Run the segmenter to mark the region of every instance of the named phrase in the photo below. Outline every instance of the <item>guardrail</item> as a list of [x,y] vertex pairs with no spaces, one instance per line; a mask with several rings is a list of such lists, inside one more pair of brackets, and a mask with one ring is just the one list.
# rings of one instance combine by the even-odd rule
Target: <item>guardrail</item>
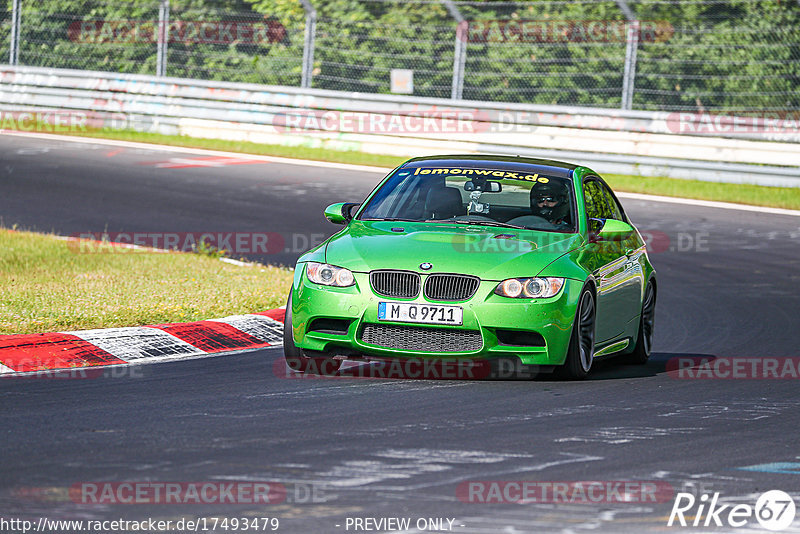
[[[86,127],[135,130],[293,146],[312,146],[407,156],[452,152],[515,154],[578,161],[604,173],[620,173],[778,186],[800,187],[800,127],[777,119],[700,115],[557,106],[539,106],[343,92],[60,69],[0,66],[0,108],[6,121],[37,112],[56,110],[74,114],[68,127],[77,130]],[[19,124],[47,128],[49,119],[33,121],[27,116]]]

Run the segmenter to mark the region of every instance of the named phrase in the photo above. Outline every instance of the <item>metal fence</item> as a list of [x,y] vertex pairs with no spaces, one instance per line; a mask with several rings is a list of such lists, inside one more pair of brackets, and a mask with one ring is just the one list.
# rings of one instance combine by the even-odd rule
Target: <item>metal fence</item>
[[[800,111],[800,0],[531,0],[526,2],[423,0],[100,0],[7,0],[0,29],[0,52],[13,65],[66,68],[377,93],[408,90],[415,96],[493,101],[669,111],[760,113]],[[392,87],[392,75],[405,82]]]

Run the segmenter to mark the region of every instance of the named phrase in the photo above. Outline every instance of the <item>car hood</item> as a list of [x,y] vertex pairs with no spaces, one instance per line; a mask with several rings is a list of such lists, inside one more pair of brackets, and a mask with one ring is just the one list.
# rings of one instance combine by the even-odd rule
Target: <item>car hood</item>
[[460,273],[474,275],[486,280],[501,280],[509,277],[534,276],[556,259],[580,246],[583,241],[580,235],[486,226],[378,221],[353,221],[346,229],[330,238],[325,249],[325,261],[360,273],[378,269],[395,269],[424,272],[419,265],[423,263],[432,263],[431,273],[438,272]]

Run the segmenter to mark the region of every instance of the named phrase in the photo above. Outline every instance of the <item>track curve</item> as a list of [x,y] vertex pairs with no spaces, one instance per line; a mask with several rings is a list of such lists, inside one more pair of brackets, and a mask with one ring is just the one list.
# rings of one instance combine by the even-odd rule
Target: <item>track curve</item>
[[[455,517],[454,532],[642,531],[664,529],[673,500],[658,503],[480,504],[460,501],[459,483],[488,480],[578,481],[657,480],[678,491],[694,488],[739,502],[767,489],[781,489],[800,498],[797,440],[800,417],[797,380],[698,380],[674,378],[665,370],[670,359],[687,356],[768,358],[797,357],[800,337],[795,310],[800,309],[800,218],[629,200],[624,206],[638,226],[649,234],[660,285],[653,360],[641,368],[605,363],[586,382],[530,381],[482,381],[286,378],[276,367],[280,350],[128,368],[118,375],[84,380],[0,379],[4,441],[0,481],[0,507],[13,517],[107,518],[277,516],[284,532],[346,532],[347,517]],[[377,174],[272,163],[158,167],[174,158],[193,161],[199,156],[58,141],[1,136],[0,213],[4,225],[68,234],[91,231],[191,232],[200,231],[277,232],[299,242],[337,230],[322,217],[322,208],[333,201],[360,201],[382,176]],[[259,480],[284,483],[291,491],[317,491],[312,503],[296,495],[275,505],[89,505],[73,502],[67,489],[83,481],[143,481]],[[301,251],[288,246],[278,253],[248,257],[290,265]],[[786,463],[785,472],[756,465]]]

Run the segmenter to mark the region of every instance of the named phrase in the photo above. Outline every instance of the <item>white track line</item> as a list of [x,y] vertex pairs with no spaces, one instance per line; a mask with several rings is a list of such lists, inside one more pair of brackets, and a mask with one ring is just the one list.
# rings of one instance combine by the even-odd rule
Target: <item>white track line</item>
[[328,168],[365,172],[373,172],[385,174],[393,169],[373,166],[347,164],[259,155],[240,152],[229,152],[206,149],[190,148],[156,144],[74,136],[3,131],[2,135],[81,143],[96,144],[119,147],[154,150],[158,151],[202,155],[227,157],[240,159],[246,156],[249,159],[275,163]]
[[634,200],[639,200],[695,206],[754,212],[771,214],[795,216],[800,216],[800,211],[778,208],[737,204],[724,202],[702,200],[660,196],[635,193],[617,192],[616,195],[621,198],[626,198]]
[[238,266],[248,267],[252,267],[258,265],[258,264],[250,262],[245,262],[225,257],[220,257],[219,260],[226,263]]
[[[385,174],[391,170],[390,168],[287,158],[210,150],[178,147],[165,145],[63,135],[17,132],[3,131],[2,135],[7,135],[82,143],[98,144],[111,146],[155,150],[169,152],[240,158],[244,155],[251,159],[276,163],[347,170],[362,172],[371,172]],[[713,208],[754,212],[779,215],[800,216],[800,211],[795,210],[747,205],[723,202],[691,199],[679,197],[670,197],[633,193],[625,193],[621,192],[616,195],[621,198]]]

